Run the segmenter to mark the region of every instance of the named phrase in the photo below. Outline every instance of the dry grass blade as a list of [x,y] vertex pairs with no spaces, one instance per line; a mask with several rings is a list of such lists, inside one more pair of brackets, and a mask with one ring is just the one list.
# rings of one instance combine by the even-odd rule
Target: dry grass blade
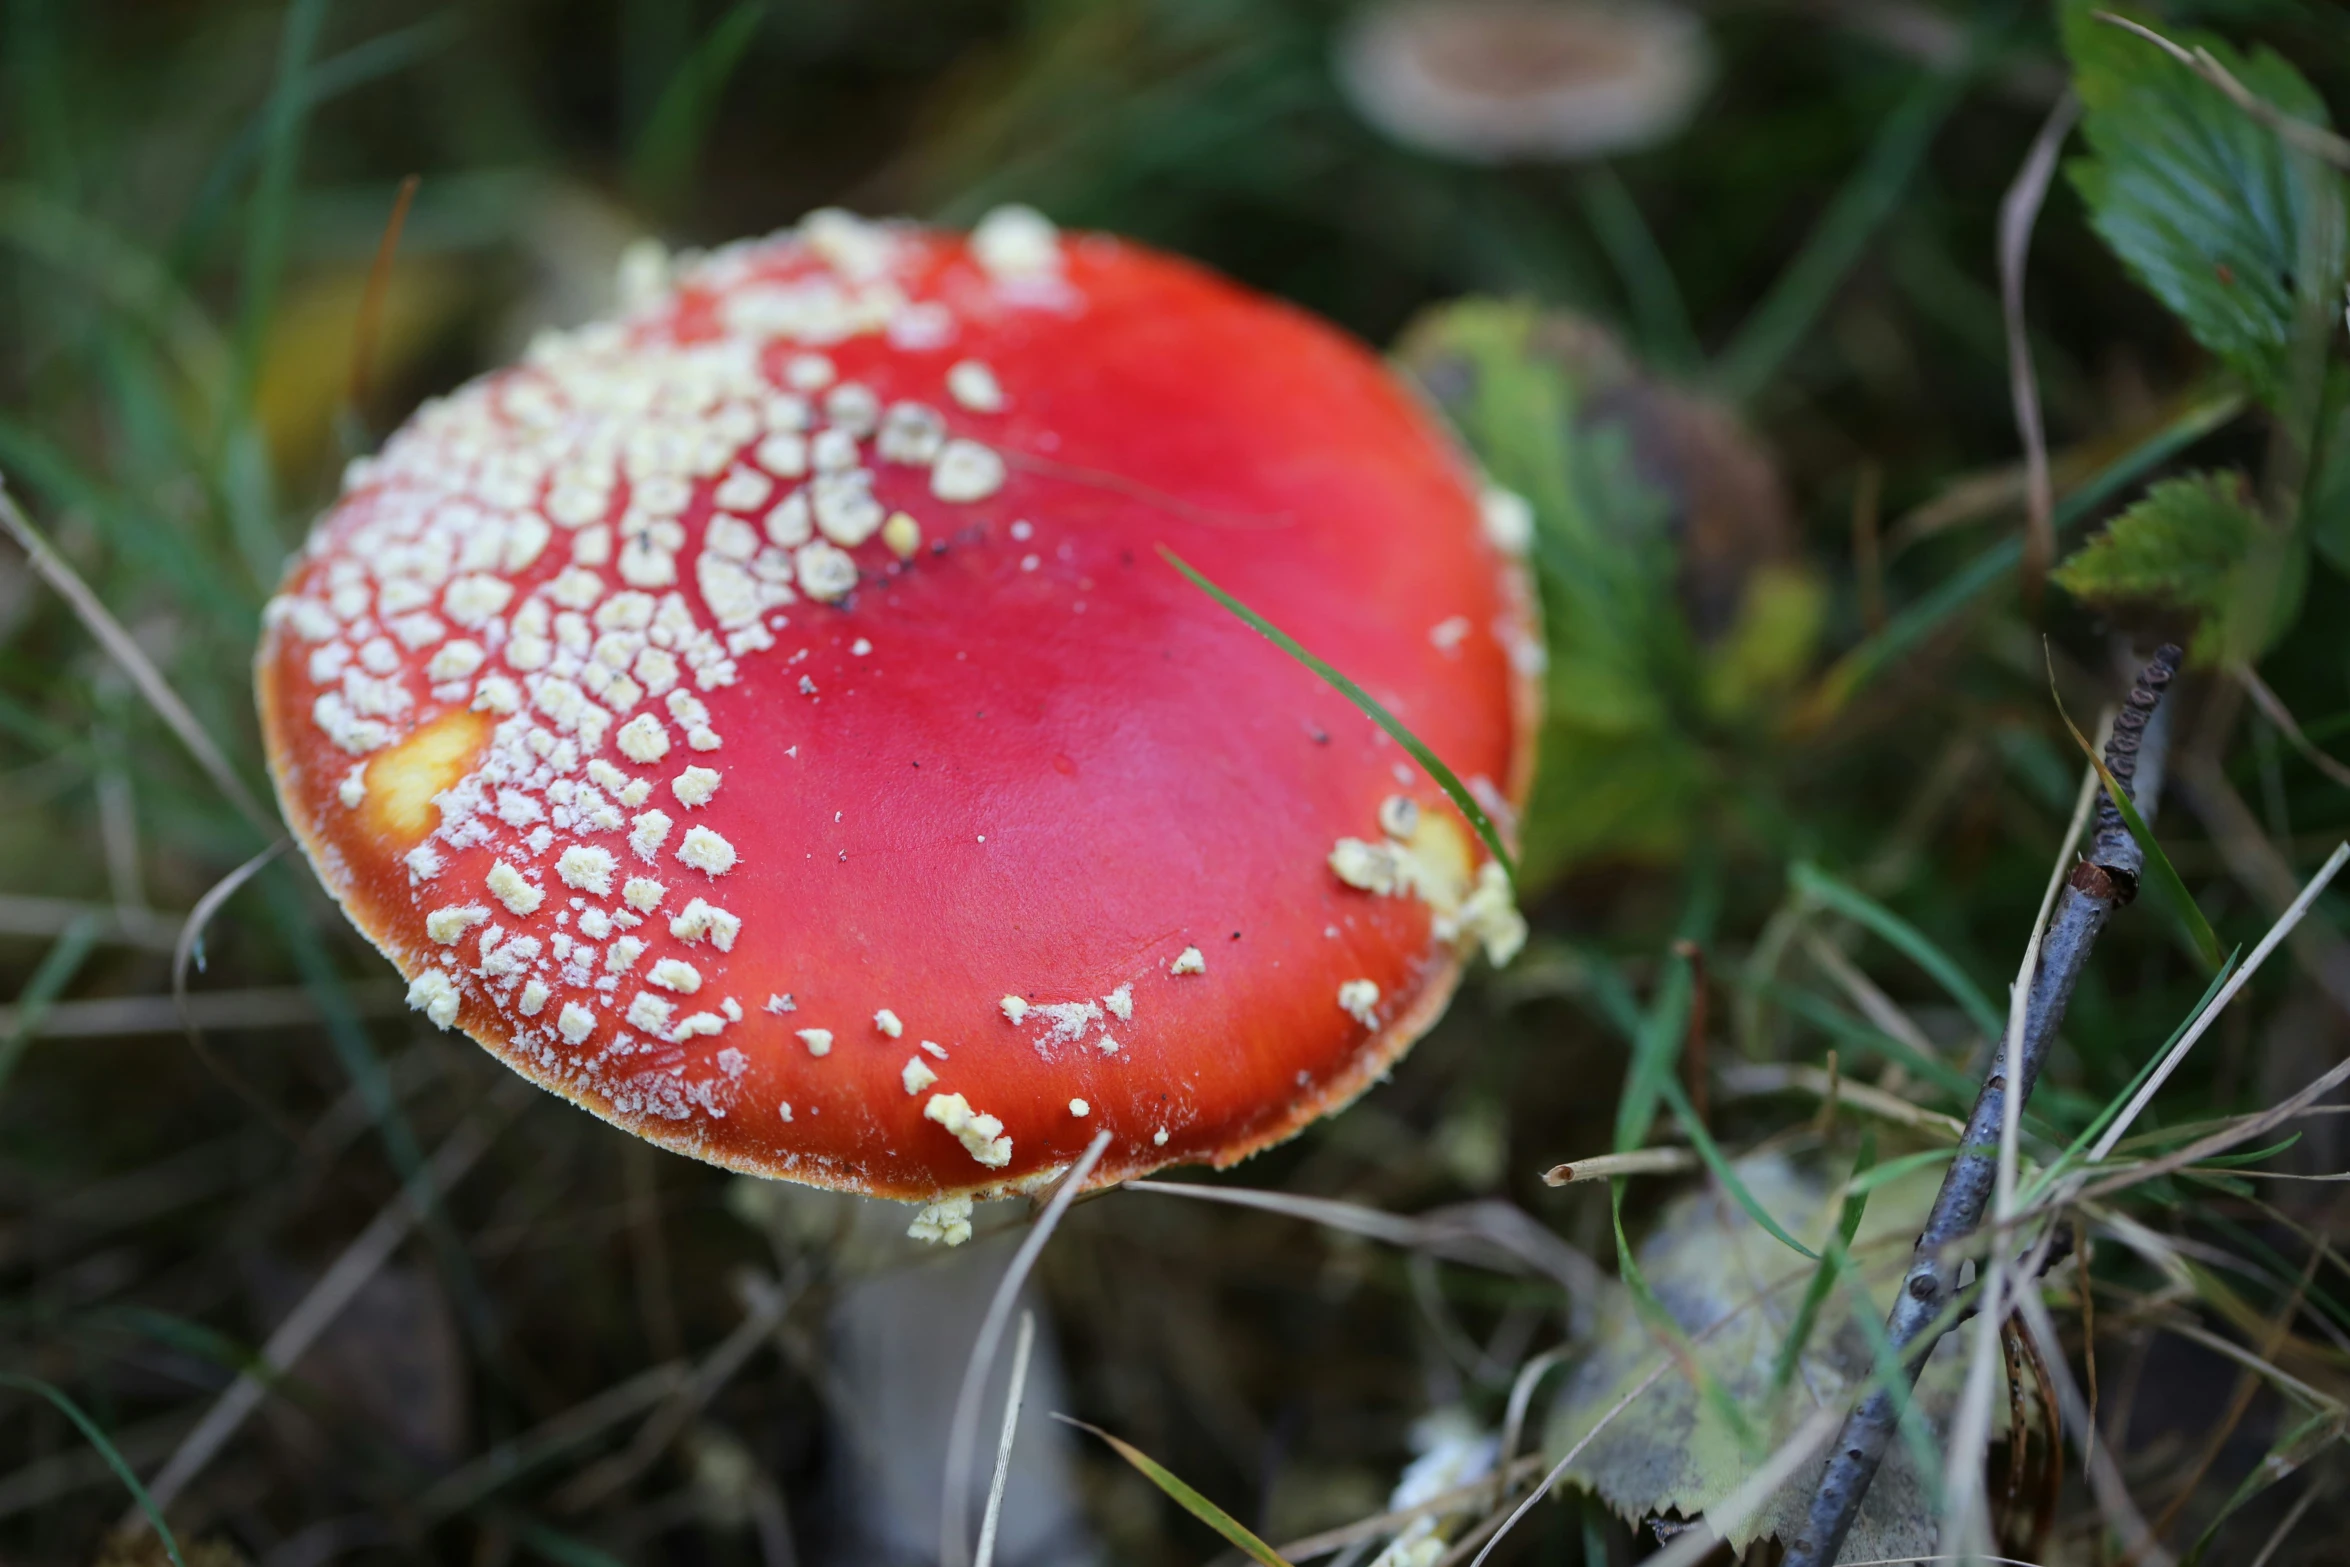
[[2245,665],[2236,671],[2238,681],[2260,711],[2301,755],[2331,781],[2345,788],[2350,788],[2350,767],[2317,747],[2307,736],[2289,709],[2253,668]]
[[683,1362],[669,1362],[645,1370],[487,1452],[432,1484],[415,1502],[418,1518],[429,1524],[456,1514],[546,1461],[674,1395],[688,1381],[689,1369]]
[[183,922],[172,914],[141,908],[69,899],[0,893],[0,936],[55,937],[85,919],[95,920],[98,940],[167,953],[174,949]]
[[1476,1557],[1472,1567],[1480,1567],[1496,1546],[1543,1498],[1551,1493],[1586,1447],[1656,1383],[1676,1363],[1669,1357],[1660,1360],[1647,1375],[1624,1394],[1549,1470],[1540,1484],[1529,1493],[1499,1526]]
[[1534,1271],[1554,1279],[1572,1300],[1576,1333],[1587,1328],[1593,1302],[1604,1286],[1604,1276],[1586,1255],[1513,1205],[1491,1200],[1438,1209],[1416,1216],[1396,1215],[1355,1203],[1251,1188],[1219,1187],[1154,1179],[1127,1181],[1123,1189],[1217,1202],[1278,1214],[1461,1263],[1504,1272]]
[[1852,963],[1851,959],[1816,929],[1807,929],[1802,937],[1806,954],[1839,988],[1873,1026],[1905,1044],[1929,1061],[1943,1054],[1909,1014]]
[[1661,1551],[1645,1559],[1641,1567],[1694,1567],[1711,1553],[1729,1529],[1755,1511],[1836,1436],[1844,1411],[1832,1404],[1814,1412],[1766,1462],[1756,1469],[1734,1493],[1707,1510],[1703,1522],[1676,1537]]
[[347,396],[353,411],[365,407],[374,350],[397,247],[422,177],[412,172],[402,179],[372,262],[355,327]]
[[2036,1290],[2020,1291],[2015,1306],[2050,1371],[2065,1425],[2082,1457],[2090,1488],[2108,1526],[2120,1540],[2129,1558],[2144,1567],[2171,1567],[2172,1559],[2155,1539],[2129,1494],[2128,1486],[2106,1444],[2094,1442],[2088,1411],[2064,1358],[2058,1334]]
[[1802,1092],[1849,1106],[1901,1126],[1934,1133],[1955,1140],[1963,1134],[1964,1124],[1956,1117],[1926,1109],[1881,1088],[1833,1074],[1820,1067],[1762,1062],[1741,1062],[1723,1068],[1719,1085],[1736,1096],[1753,1097],[1792,1091]]
[[1518,1448],[1527,1414],[1534,1394],[1550,1371],[1568,1362],[1570,1350],[1562,1347],[1547,1351],[1527,1362],[1514,1380],[1506,1406],[1494,1481],[1498,1494],[1507,1495],[1505,1478],[1518,1463]]
[[[422,1180],[406,1185],[344,1250],[264,1342],[256,1366],[241,1373],[172,1454],[149,1487],[158,1507],[166,1509],[212,1460],[266,1397],[266,1383],[292,1365],[343,1311],[411,1233],[437,1194],[445,1194],[475,1165],[505,1121],[534,1091],[518,1079],[502,1084],[483,1111],[465,1121],[439,1147],[425,1166]],[[144,1517],[135,1511],[121,1520],[120,1529],[136,1532],[146,1527]]]
[[2257,946],[2235,974],[2172,1048],[2171,1052],[2092,1147],[2087,1162],[2093,1165],[2104,1161],[2169,1076],[2220,1013],[2300,921],[2314,901],[2346,863],[2350,863],[2350,842],[2339,847]]
[[2107,12],[2094,12],[2096,19],[2149,41],[2223,93],[2242,110],[2271,129],[2294,148],[2350,171],[2350,139],[2290,116],[2243,85],[2208,49],[2197,47],[2191,51],[2141,23]]
[[71,606],[84,625],[135,686],[233,807],[264,836],[274,836],[279,828],[219,748],[132,637],[68,563],[25,516],[0,475],[0,523],[25,552],[33,568]]
[[2313,1485],[2308,1488],[2283,1518],[2248,1567],[2266,1567],[2310,1510],[2325,1492],[2325,1488]]
[[2025,277],[2030,243],[2063,144],[2081,113],[2080,101],[2068,91],[2054,106],[2001,203],[1998,238],[1998,260],[2013,409],[2025,457],[2026,540],[2021,569],[2026,602],[2036,605],[2055,554],[2054,499],[2046,439],[2024,308]]
[[1545,1462],[1539,1454],[1527,1454],[1489,1476],[1441,1491],[1413,1506],[1385,1512],[1293,1541],[1276,1548],[1282,1556],[1294,1562],[1303,1561],[1396,1532],[1423,1517],[1454,1511],[1491,1492],[1497,1483],[1510,1488],[1545,1472]]
[[656,1463],[708,1403],[729,1384],[783,1320],[804,1282],[804,1274],[796,1273],[782,1283],[757,1279],[748,1284],[745,1316],[696,1368],[692,1376],[651,1414],[622,1451],[584,1470],[554,1496],[555,1509],[568,1514],[583,1513],[616,1492]]
[[940,1560],[948,1567],[964,1567],[971,1561],[968,1528],[969,1469],[975,1444],[979,1404],[1006,1323],[1038,1256],[1110,1143],[1111,1135],[1106,1129],[1093,1138],[1054,1191],[1005,1270],[983,1319],[968,1360],[951,1419],[942,1489]]
[[1008,1479],[1035,1333],[1034,1311],[1023,1311],[1017,1337],[994,1467],[973,1567],[992,1567],[1003,1499]]
[[[178,1033],[190,1018],[202,1029],[303,1027],[318,1023],[323,1016],[314,998],[303,987],[288,986],[191,993],[186,1000],[185,1019],[178,1001],[169,994],[95,998],[54,1003],[31,1031],[35,1038],[109,1038]],[[401,987],[390,983],[353,986],[349,994],[354,1014],[385,1015],[404,1010]],[[0,1033],[12,1027],[19,1013],[15,1007],[0,1007]]]
[[[2261,1373],[2248,1365],[2239,1372],[2237,1383],[2219,1422],[2212,1428],[2186,1477],[2177,1485],[2171,1500],[2152,1522],[2157,1537],[2167,1533],[2183,1511],[2195,1498],[2201,1483],[2241,1423],[2261,1385]],[[2257,1355],[2261,1361],[2272,1363],[2300,1313],[2323,1254],[2313,1249],[2306,1268],[2289,1297],[2265,1329]]]
[[286,1123],[273,1106],[210,1049],[191,1010],[187,975],[192,962],[198,962],[204,933],[214,915],[244,885],[291,845],[291,838],[282,836],[224,877],[203,895],[184,921],[173,946],[172,997],[190,1048],[207,1070],[278,1131],[298,1141],[300,1133]]

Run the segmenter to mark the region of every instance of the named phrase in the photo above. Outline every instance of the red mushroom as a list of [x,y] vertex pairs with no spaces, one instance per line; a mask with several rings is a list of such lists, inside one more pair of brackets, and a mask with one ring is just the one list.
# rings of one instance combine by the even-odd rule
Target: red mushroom
[[376,456],[358,461],[271,605],[257,667],[261,710],[281,805],[329,889],[410,982],[410,1004],[475,1038],[531,1080],[656,1143],[730,1168],[939,1205],[923,1224],[956,1239],[969,1196],[1034,1188],[1107,1128],[1103,1183],[1183,1160],[1229,1164],[1353,1098],[1432,1022],[1478,941],[1504,959],[1523,933],[1503,879],[1444,797],[1365,716],[1188,584],[1153,551],[1165,542],[1378,695],[1503,816],[1527,784],[1535,649],[1516,567],[1487,535],[1473,478],[1408,393],[1363,349],[1303,315],[1166,256],[1007,209],[962,236],[820,212],[791,232],[700,256],[617,320],[542,339],[524,359],[423,408]]

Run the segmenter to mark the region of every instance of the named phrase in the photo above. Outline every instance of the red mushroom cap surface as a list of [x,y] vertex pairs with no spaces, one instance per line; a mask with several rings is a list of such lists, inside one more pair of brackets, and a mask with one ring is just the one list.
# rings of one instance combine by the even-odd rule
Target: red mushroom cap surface
[[637,274],[623,318],[544,338],[523,359],[426,406],[347,479],[270,606],[256,674],[281,806],[330,891],[410,982],[409,1002],[551,1090],[660,1145],[745,1172],[932,1202],[1036,1188],[1107,1130],[1097,1184],[1181,1161],[1233,1162],[1351,1099],[1431,1023],[1478,943],[1504,960],[1523,935],[1505,880],[1444,796],[1365,715],[1186,581],[1157,552],[1173,549],[1385,702],[1505,819],[1527,783],[1537,648],[1517,572],[1458,453],[1375,357],[1326,326],[1179,260],[1007,208],[965,236],[820,212],[791,231]]

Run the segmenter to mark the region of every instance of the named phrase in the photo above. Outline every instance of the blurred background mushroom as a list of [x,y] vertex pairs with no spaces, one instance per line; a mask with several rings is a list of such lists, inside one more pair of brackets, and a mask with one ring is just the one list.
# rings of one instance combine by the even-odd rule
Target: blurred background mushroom
[[1358,113],[1397,142],[1443,157],[1479,162],[1585,159],[1645,148],[1670,138],[1687,123],[1711,75],[1711,57],[1702,25],[1692,13],[1656,0],[1577,3],[1572,0],[1392,0],[1362,10],[1339,37],[1335,53],[1338,75]]

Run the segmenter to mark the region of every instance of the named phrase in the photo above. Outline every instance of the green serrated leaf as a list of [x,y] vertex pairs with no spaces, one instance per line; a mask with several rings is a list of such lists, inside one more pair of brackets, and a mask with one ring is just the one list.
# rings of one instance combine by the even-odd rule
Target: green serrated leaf
[[[2067,166],[2099,234],[2144,285],[2273,406],[2285,394],[2300,291],[2324,280],[2301,278],[2305,260],[2314,256],[2338,278],[2344,249],[2340,206],[2322,201],[2312,182],[2339,177],[2289,152],[2280,139],[2183,64],[2094,16],[2099,9],[2130,14],[2104,0],[2067,0],[2062,27],[2091,154]],[[2250,90],[2293,117],[2321,126],[2329,124],[2323,100],[2293,66],[2265,47],[2245,56],[2210,34],[2168,31],[2185,48],[2205,47]]]
[[2200,619],[2189,653],[2198,664],[2253,662],[2287,630],[2298,610],[2305,577],[2300,548],[2289,534],[2261,517],[2242,473],[2225,471],[2191,474],[2158,483],[2051,573],[2058,586],[2102,611],[2148,608],[2192,613]]
[[1192,1516],[1207,1524],[1238,1550],[1263,1567],[1290,1567],[1285,1558],[1217,1505],[1139,1449],[1097,1426],[1057,1413],[1053,1418],[1097,1437]]

